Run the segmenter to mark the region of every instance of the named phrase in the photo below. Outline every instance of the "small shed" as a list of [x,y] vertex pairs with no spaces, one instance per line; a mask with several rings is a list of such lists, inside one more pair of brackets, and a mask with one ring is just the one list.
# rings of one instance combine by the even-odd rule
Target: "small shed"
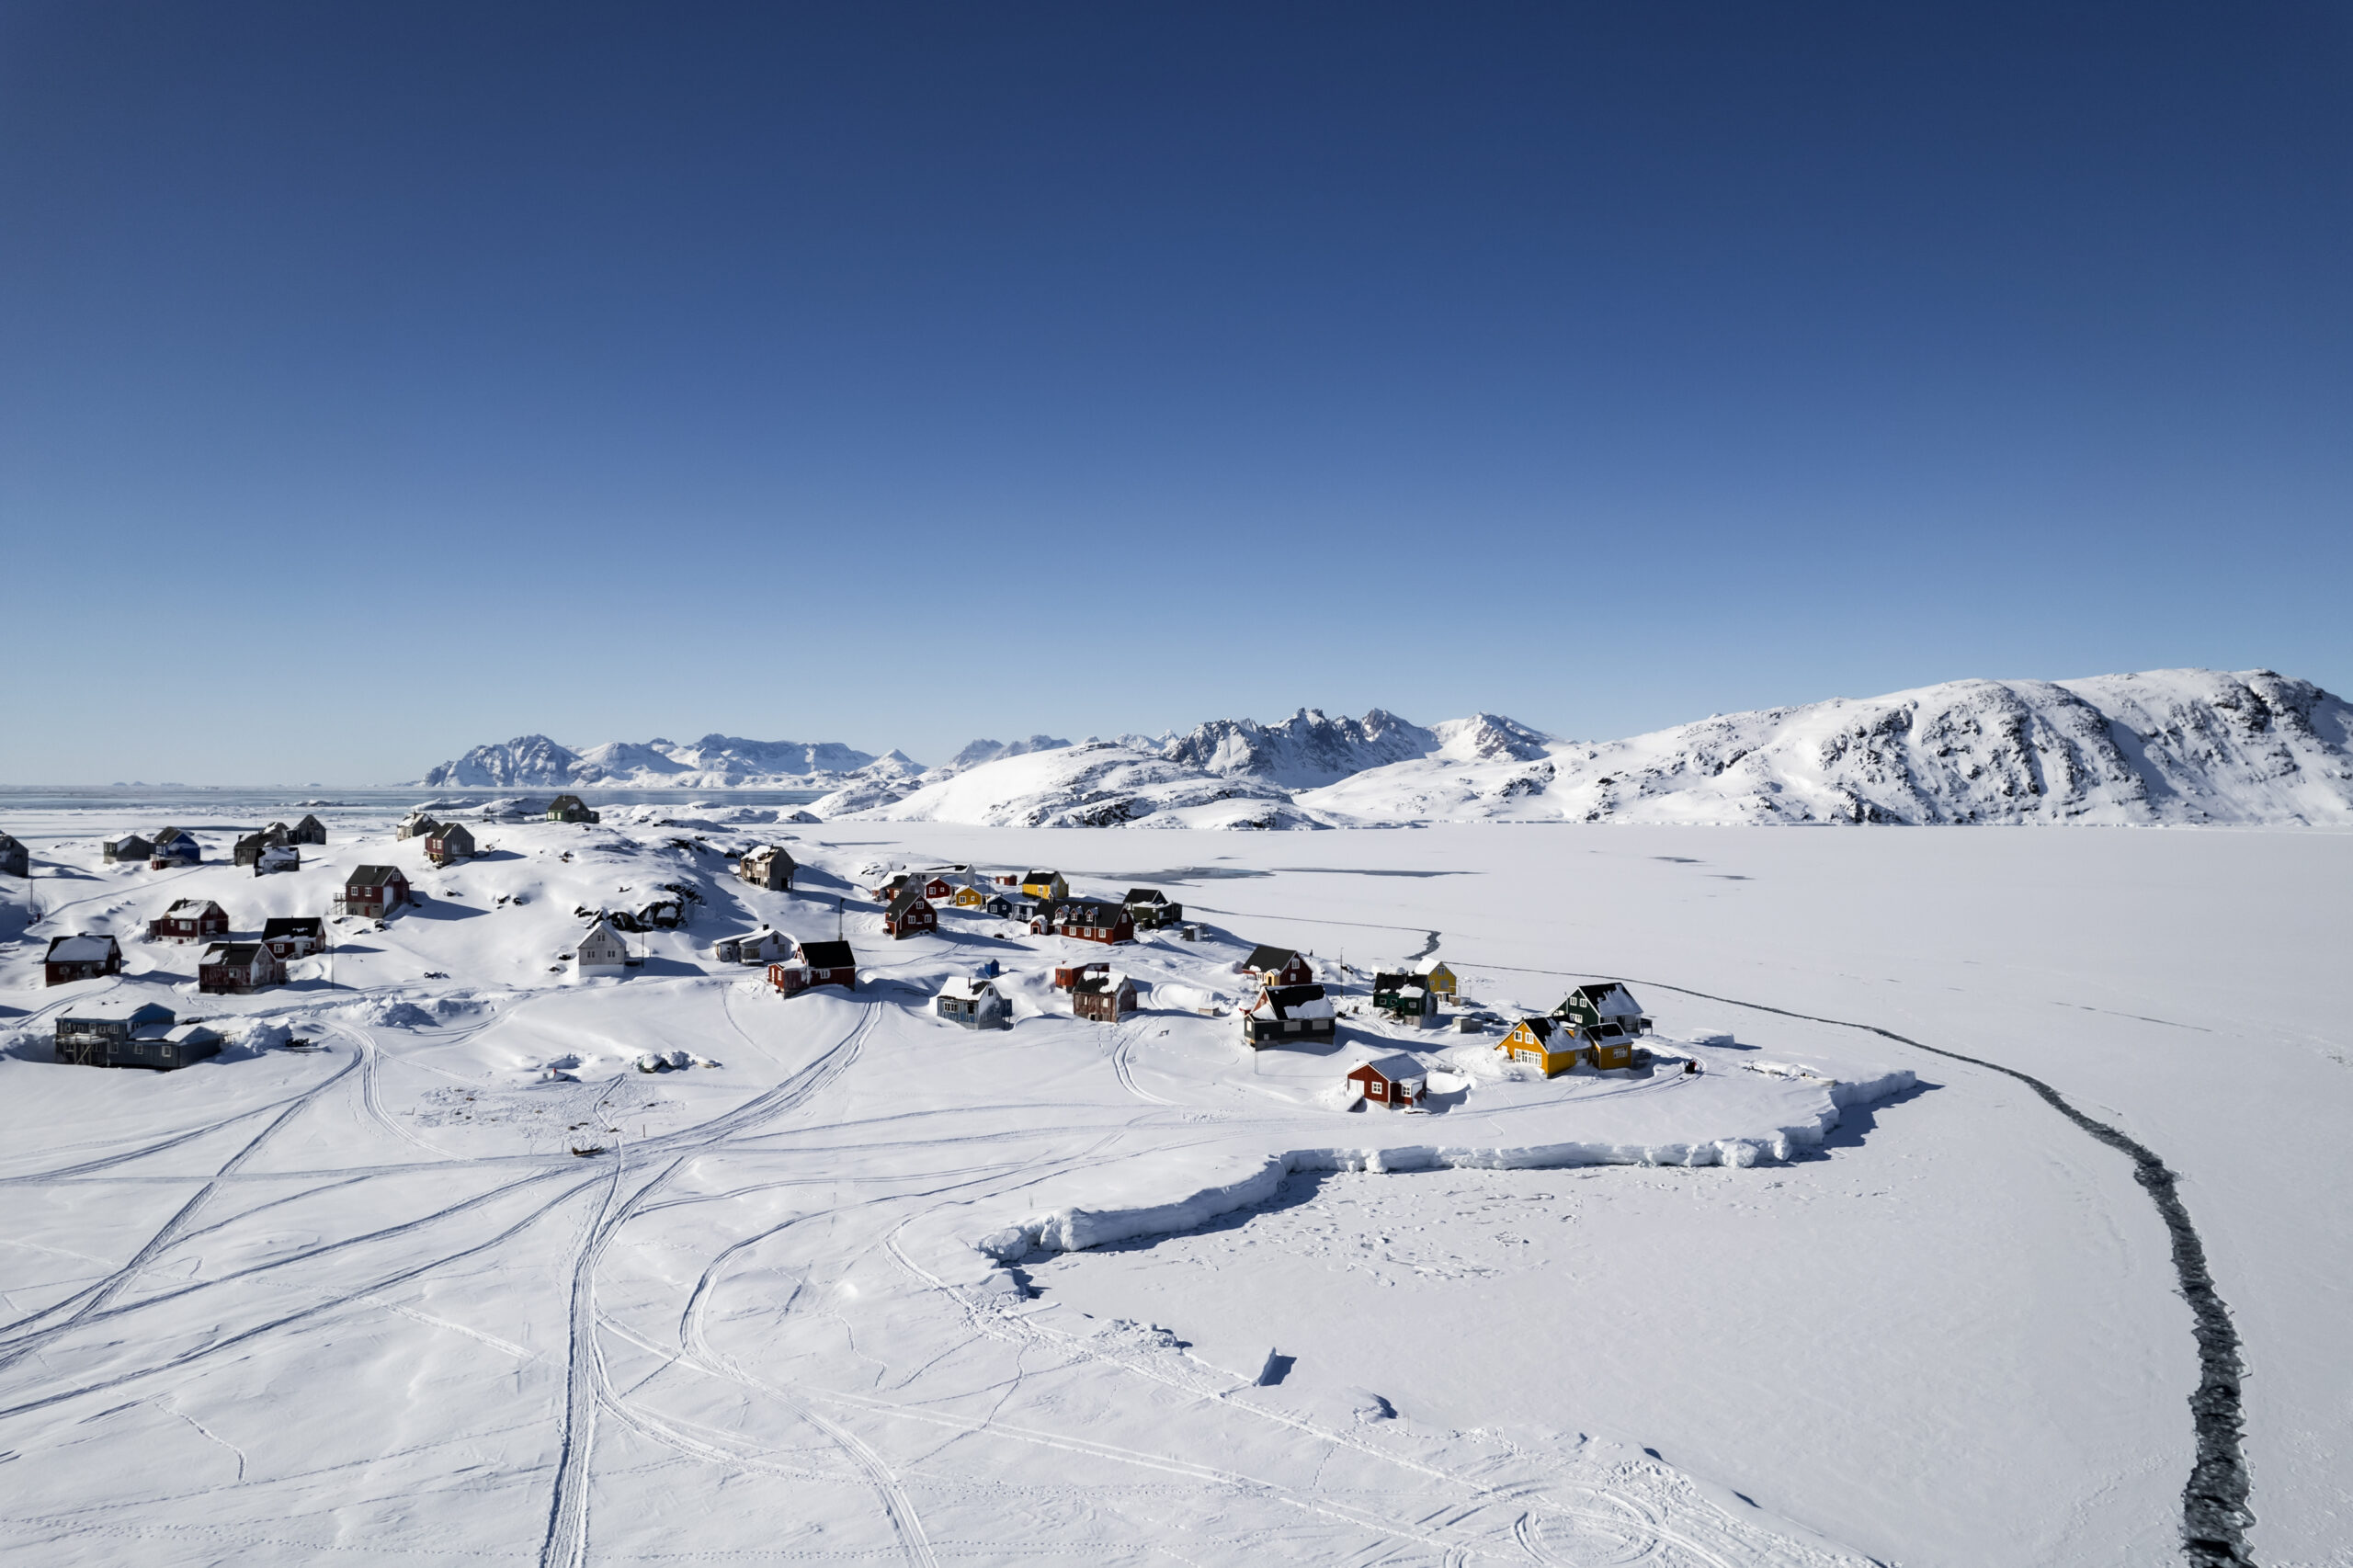
[[1010,1005],[987,978],[978,976],[951,982],[939,993],[936,1004],[937,1015],[944,1020],[972,1029],[1010,1028],[1012,1022]]
[[441,824],[426,838],[426,856],[435,865],[446,866],[457,860],[472,857],[477,853],[475,841],[469,829],[459,824],[453,822]]
[[1071,989],[1073,1010],[1076,1017],[1100,1022],[1116,1023],[1137,1007],[1137,993],[1133,981],[1128,976],[1103,974],[1079,980]]
[[600,813],[586,807],[577,795],[566,793],[556,796],[547,808],[546,820],[556,823],[597,824],[600,820]]
[[737,865],[737,875],[745,882],[772,891],[790,891],[798,867],[791,856],[779,846],[763,846],[745,855]]
[[1057,935],[1110,945],[1135,940],[1135,922],[1124,904],[1108,900],[1070,900],[1056,904],[1051,912],[1040,917],[1041,923]]
[[121,972],[123,960],[119,942],[112,935],[99,933],[60,936],[51,939],[45,957],[45,985],[52,986],[81,980],[99,978]]
[[1400,1052],[1359,1063],[1346,1075],[1347,1081],[1357,1088],[1368,1102],[1383,1104],[1392,1108],[1406,1108],[1421,1104],[1427,1090],[1427,1068],[1415,1058]]
[[769,983],[787,997],[815,987],[832,985],[854,992],[857,983],[855,957],[849,943],[839,941],[801,942],[791,962],[771,963],[768,971]]
[[217,994],[245,994],[285,983],[285,969],[265,942],[215,942],[199,958],[198,981],[199,992]]
[[211,900],[182,899],[174,902],[163,915],[151,922],[148,934],[151,939],[184,942],[209,941],[226,937],[229,929],[228,916],[220,905]]
[[1298,951],[1267,945],[1258,945],[1238,968],[1238,971],[1256,976],[1264,985],[1285,986],[1312,983],[1313,980],[1312,969]]
[[356,868],[347,877],[341,898],[335,901],[332,914],[381,919],[411,902],[410,885],[404,875],[395,867],[369,865]]
[[581,938],[574,958],[575,977],[624,976],[630,965],[630,954],[625,937],[609,925],[603,915],[599,913]]
[[1371,990],[1374,1007],[1396,1019],[1421,1028],[1438,1027],[1438,998],[1424,976],[1404,972],[1376,974]]
[[102,845],[102,858],[105,863],[145,863],[153,858],[154,846],[152,841],[133,833],[117,839],[104,841]]
[[25,846],[9,835],[0,833],[0,874],[22,878],[29,878],[29,856]]
[[1321,984],[1305,985],[1262,988],[1256,1000],[1240,1015],[1245,1041],[1255,1050],[1268,1044],[1329,1042],[1336,1038],[1336,1007]]
[[324,846],[327,841],[326,828],[314,814],[306,814],[290,832],[290,843]]
[[884,919],[884,930],[895,939],[936,930],[938,923],[936,909],[925,893],[923,886],[919,881],[911,881],[903,886],[886,909]]
[[260,939],[281,963],[323,950],[324,944],[324,922],[320,916],[283,916],[266,918]]
[[764,926],[760,931],[722,938],[714,944],[714,956],[721,963],[766,964],[779,961],[789,957],[793,949],[793,939],[783,933]]

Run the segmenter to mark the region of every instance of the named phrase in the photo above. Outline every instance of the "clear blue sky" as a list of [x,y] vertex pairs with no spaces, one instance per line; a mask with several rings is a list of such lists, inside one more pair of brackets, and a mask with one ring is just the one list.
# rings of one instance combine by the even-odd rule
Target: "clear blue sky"
[[2353,688],[2353,15],[2346,6],[845,6],[148,5],[0,3],[0,553],[8,665],[0,780],[390,781],[483,740],[539,730],[574,743],[721,731],[943,755],[974,734],[1080,733],[1381,704],[1424,722],[1484,707],[1568,735],[1611,736],[1734,709],[1986,675],[2057,677],[2177,665],[2269,667]]

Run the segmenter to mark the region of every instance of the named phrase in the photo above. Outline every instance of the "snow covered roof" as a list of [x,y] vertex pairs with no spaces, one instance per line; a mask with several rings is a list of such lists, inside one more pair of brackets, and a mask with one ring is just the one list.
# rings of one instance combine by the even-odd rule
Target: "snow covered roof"
[[1408,1084],[1427,1080],[1427,1068],[1417,1059],[1403,1053],[1393,1053],[1361,1062],[1348,1074],[1352,1078],[1357,1073],[1369,1071],[1393,1084]]
[[208,899],[202,900],[189,898],[176,900],[165,911],[166,917],[199,918],[209,914],[223,914],[216,902]]
[[1133,980],[1126,975],[1105,974],[1081,978],[1071,986],[1073,994],[1100,994],[1122,991],[1132,991]]
[[1519,1025],[1527,1028],[1536,1039],[1539,1043],[1549,1043],[1553,1033],[1557,1031],[1573,1034],[1574,1030],[1557,1019],[1542,1017],[1527,1017],[1518,1020]]
[[119,950],[119,944],[113,936],[91,934],[64,935],[52,938],[44,961],[54,962],[103,962]]
[[1264,988],[1249,1009],[1250,1013],[1265,1015],[1279,1020],[1330,1018],[1336,1016],[1335,1006],[1321,983]]
[[153,1002],[139,1003],[119,999],[109,999],[79,1006],[60,1016],[58,1022],[64,1025],[82,1023],[126,1023],[134,1026],[155,1023],[169,1024],[176,1016],[172,1009]]

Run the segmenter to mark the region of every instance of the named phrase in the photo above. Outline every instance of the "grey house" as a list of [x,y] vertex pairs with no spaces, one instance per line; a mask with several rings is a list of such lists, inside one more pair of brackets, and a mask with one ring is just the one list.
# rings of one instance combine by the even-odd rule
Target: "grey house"
[[413,838],[428,836],[438,829],[440,824],[433,817],[418,809],[401,821],[395,831],[396,840],[404,841]]
[[177,1025],[173,1010],[154,1003],[105,1002],[77,1009],[56,1021],[53,1052],[56,1062],[108,1067],[139,1066],[167,1071],[220,1054],[221,1036],[199,1025]]
[[326,829],[314,814],[307,814],[290,832],[290,841],[295,844],[311,844],[324,846],[327,841]]
[[28,853],[24,845],[7,834],[0,834],[0,874],[24,878],[29,877],[29,865]]
[[938,1017],[968,1028],[1011,1028],[1012,1022],[1009,1003],[987,979],[972,978],[950,983],[940,992],[936,1004]]
[[746,883],[774,891],[790,891],[797,866],[790,855],[779,846],[764,846],[745,856],[738,865],[738,877]]
[[153,841],[133,834],[102,843],[102,858],[105,863],[125,862],[143,864],[152,858],[154,847]]

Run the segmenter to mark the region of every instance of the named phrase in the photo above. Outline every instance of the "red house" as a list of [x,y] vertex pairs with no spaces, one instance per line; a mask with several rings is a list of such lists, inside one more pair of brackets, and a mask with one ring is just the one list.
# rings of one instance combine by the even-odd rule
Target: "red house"
[[324,944],[324,921],[318,916],[296,916],[292,917],[268,917],[265,922],[261,939],[275,958],[281,961],[307,956],[322,949]]
[[1426,1093],[1427,1071],[1417,1060],[1401,1052],[1361,1063],[1347,1074],[1347,1081],[1358,1087],[1367,1101],[1384,1104],[1393,1108],[1419,1105]]
[[212,940],[226,935],[230,925],[225,913],[214,901],[185,899],[174,902],[164,915],[149,923],[150,938],[179,941]]
[[213,944],[200,958],[198,970],[199,990],[204,994],[244,994],[284,983],[287,971],[264,942]]
[[854,991],[856,987],[855,958],[850,946],[845,941],[801,943],[796,961],[769,964],[767,972],[769,983],[787,998],[816,986],[834,985]]
[[1077,900],[1059,902],[1031,924],[1033,930],[1047,928],[1058,935],[1108,944],[1133,942],[1135,934],[1133,917],[1123,903],[1110,901]]
[[912,935],[937,930],[937,910],[926,896],[921,883],[910,880],[892,899],[884,915],[884,928],[893,938],[903,938]]
[[936,903],[944,902],[951,898],[956,891],[955,885],[943,876],[932,876],[923,883],[922,892],[926,898]]
[[1118,1023],[1124,1014],[1134,1011],[1137,1005],[1137,995],[1132,981],[1124,976],[1115,977],[1105,974],[1081,980],[1072,987],[1073,1010],[1076,1017],[1102,1022]]
[[50,986],[122,972],[122,957],[118,940],[110,935],[74,935],[55,937],[50,943],[45,959],[45,983]]
[[1256,975],[1266,987],[1286,987],[1313,983],[1313,975],[1305,960],[1294,950],[1261,945],[1255,948],[1249,956],[1238,968],[1237,971]]
[[1075,965],[1059,966],[1052,971],[1052,985],[1055,990],[1068,991],[1088,977],[1109,973],[1107,962],[1096,961]]
[[350,873],[336,912],[344,915],[381,918],[401,906],[413,902],[409,882],[399,869],[391,866],[359,866]]

